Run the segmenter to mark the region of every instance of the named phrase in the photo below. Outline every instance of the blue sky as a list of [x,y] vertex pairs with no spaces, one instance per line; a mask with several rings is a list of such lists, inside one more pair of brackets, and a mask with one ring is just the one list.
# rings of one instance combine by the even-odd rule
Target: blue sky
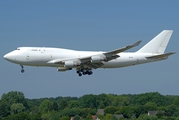
[[173,51],[178,52],[179,36],[179,17],[178,13],[179,9],[178,5],[179,1],[172,0],[170,1],[157,0],[145,1],[141,0],[133,1],[120,1],[116,0],[112,1],[102,0],[95,1],[89,0],[77,0],[79,1],[69,0],[62,1],[56,0],[52,1],[44,0],[38,0],[25,1],[21,0],[13,1],[7,0],[5,1],[0,1],[0,55],[1,56],[0,63],[1,72],[0,75],[0,96],[4,93],[11,91],[20,91],[24,93],[26,98],[58,97],[56,96],[81,96],[85,94],[99,94],[103,93],[122,94],[136,94],[148,92],[159,92],[165,95],[179,95],[179,76],[178,72],[179,58],[178,53],[163,61],[136,66],[117,69],[100,69],[94,70],[94,74],[91,76],[78,77],[75,70],[59,73],[56,68],[34,67],[25,67],[26,72],[23,75],[20,71],[20,66],[9,62],[3,59],[3,55],[21,46],[26,46],[59,47],[80,50],[108,51],[128,45],[142,39],[141,45],[128,51],[136,51],[164,29],[169,29],[174,30],[171,40],[167,48],[167,52]]

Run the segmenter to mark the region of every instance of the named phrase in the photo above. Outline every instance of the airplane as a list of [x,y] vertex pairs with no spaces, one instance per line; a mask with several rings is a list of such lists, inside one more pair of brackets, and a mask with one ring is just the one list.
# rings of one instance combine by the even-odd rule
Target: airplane
[[37,66],[56,67],[59,72],[70,70],[74,68],[76,69],[76,73],[80,76],[85,75],[89,75],[93,74],[92,70],[94,69],[101,68],[118,68],[137,65],[152,62],[163,60],[167,59],[169,55],[175,54],[175,52],[164,53],[169,41],[171,36],[173,32],[173,30],[164,30],[160,33],[140,49],[138,51],[134,52],[123,52],[137,46],[142,42],[140,41],[139,41],[131,45],[121,48],[107,52],[89,51],[81,51],[66,49],[59,48],[41,47],[19,47],[15,50],[4,55],[4,59],[13,63],[18,64],[21,66],[21,72],[24,73],[24,66]]

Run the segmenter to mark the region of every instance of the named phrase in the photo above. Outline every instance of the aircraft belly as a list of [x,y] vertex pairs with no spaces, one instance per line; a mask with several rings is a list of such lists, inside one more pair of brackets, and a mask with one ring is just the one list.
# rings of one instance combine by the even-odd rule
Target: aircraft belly
[[135,65],[136,64],[136,60],[127,61],[121,60],[117,59],[119,60],[116,60],[108,62],[104,62],[104,66],[103,64],[102,68],[118,68],[128,66]]
[[107,62],[104,62],[104,66],[103,64],[102,68],[118,68],[122,67],[131,66],[144,63],[148,62],[144,55],[127,54],[125,55],[121,55],[121,57],[117,59]]

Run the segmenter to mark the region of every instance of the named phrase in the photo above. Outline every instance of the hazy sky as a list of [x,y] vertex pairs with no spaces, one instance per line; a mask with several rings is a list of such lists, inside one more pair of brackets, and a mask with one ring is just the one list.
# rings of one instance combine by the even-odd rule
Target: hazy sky
[[40,67],[29,67],[25,66],[25,74],[20,72],[21,69],[19,65],[11,63],[3,59],[3,55],[21,46],[34,46],[59,47],[80,50],[87,50],[108,51],[129,45],[139,40],[142,40],[141,45],[129,51],[136,51],[163,30],[166,29],[174,30],[172,37],[166,52],[169,52],[173,51],[178,52],[179,38],[179,6],[179,1],[175,0],[166,1],[158,0],[142,1],[144,0],[131,1],[127,0],[123,1],[115,0],[111,1],[107,0],[100,0],[96,1],[92,0],[77,0],[79,1],[69,0],[62,1],[56,0],[51,1],[47,0],[32,0],[28,1],[18,0],[14,1],[10,0],[2,0],[0,3],[0,57],[1,55],[0,64],[0,96],[4,93],[11,91],[20,91],[24,93],[26,98],[39,98],[46,97],[69,96],[75,96],[79,97],[85,94],[99,94],[103,93],[122,94],[136,94],[148,92],[158,92],[165,95],[179,95],[179,57],[178,53],[171,56],[168,60],[153,63],[117,69],[100,69],[94,70],[94,75],[79,77],[76,73],[75,69],[71,71],[63,72],[57,72],[56,68]]

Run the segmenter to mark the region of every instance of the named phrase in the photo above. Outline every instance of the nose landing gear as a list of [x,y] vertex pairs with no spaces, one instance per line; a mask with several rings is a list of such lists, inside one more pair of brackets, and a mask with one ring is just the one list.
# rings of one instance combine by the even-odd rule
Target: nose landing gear
[[24,73],[25,72],[24,67],[23,65],[19,65],[21,66],[21,73]]

